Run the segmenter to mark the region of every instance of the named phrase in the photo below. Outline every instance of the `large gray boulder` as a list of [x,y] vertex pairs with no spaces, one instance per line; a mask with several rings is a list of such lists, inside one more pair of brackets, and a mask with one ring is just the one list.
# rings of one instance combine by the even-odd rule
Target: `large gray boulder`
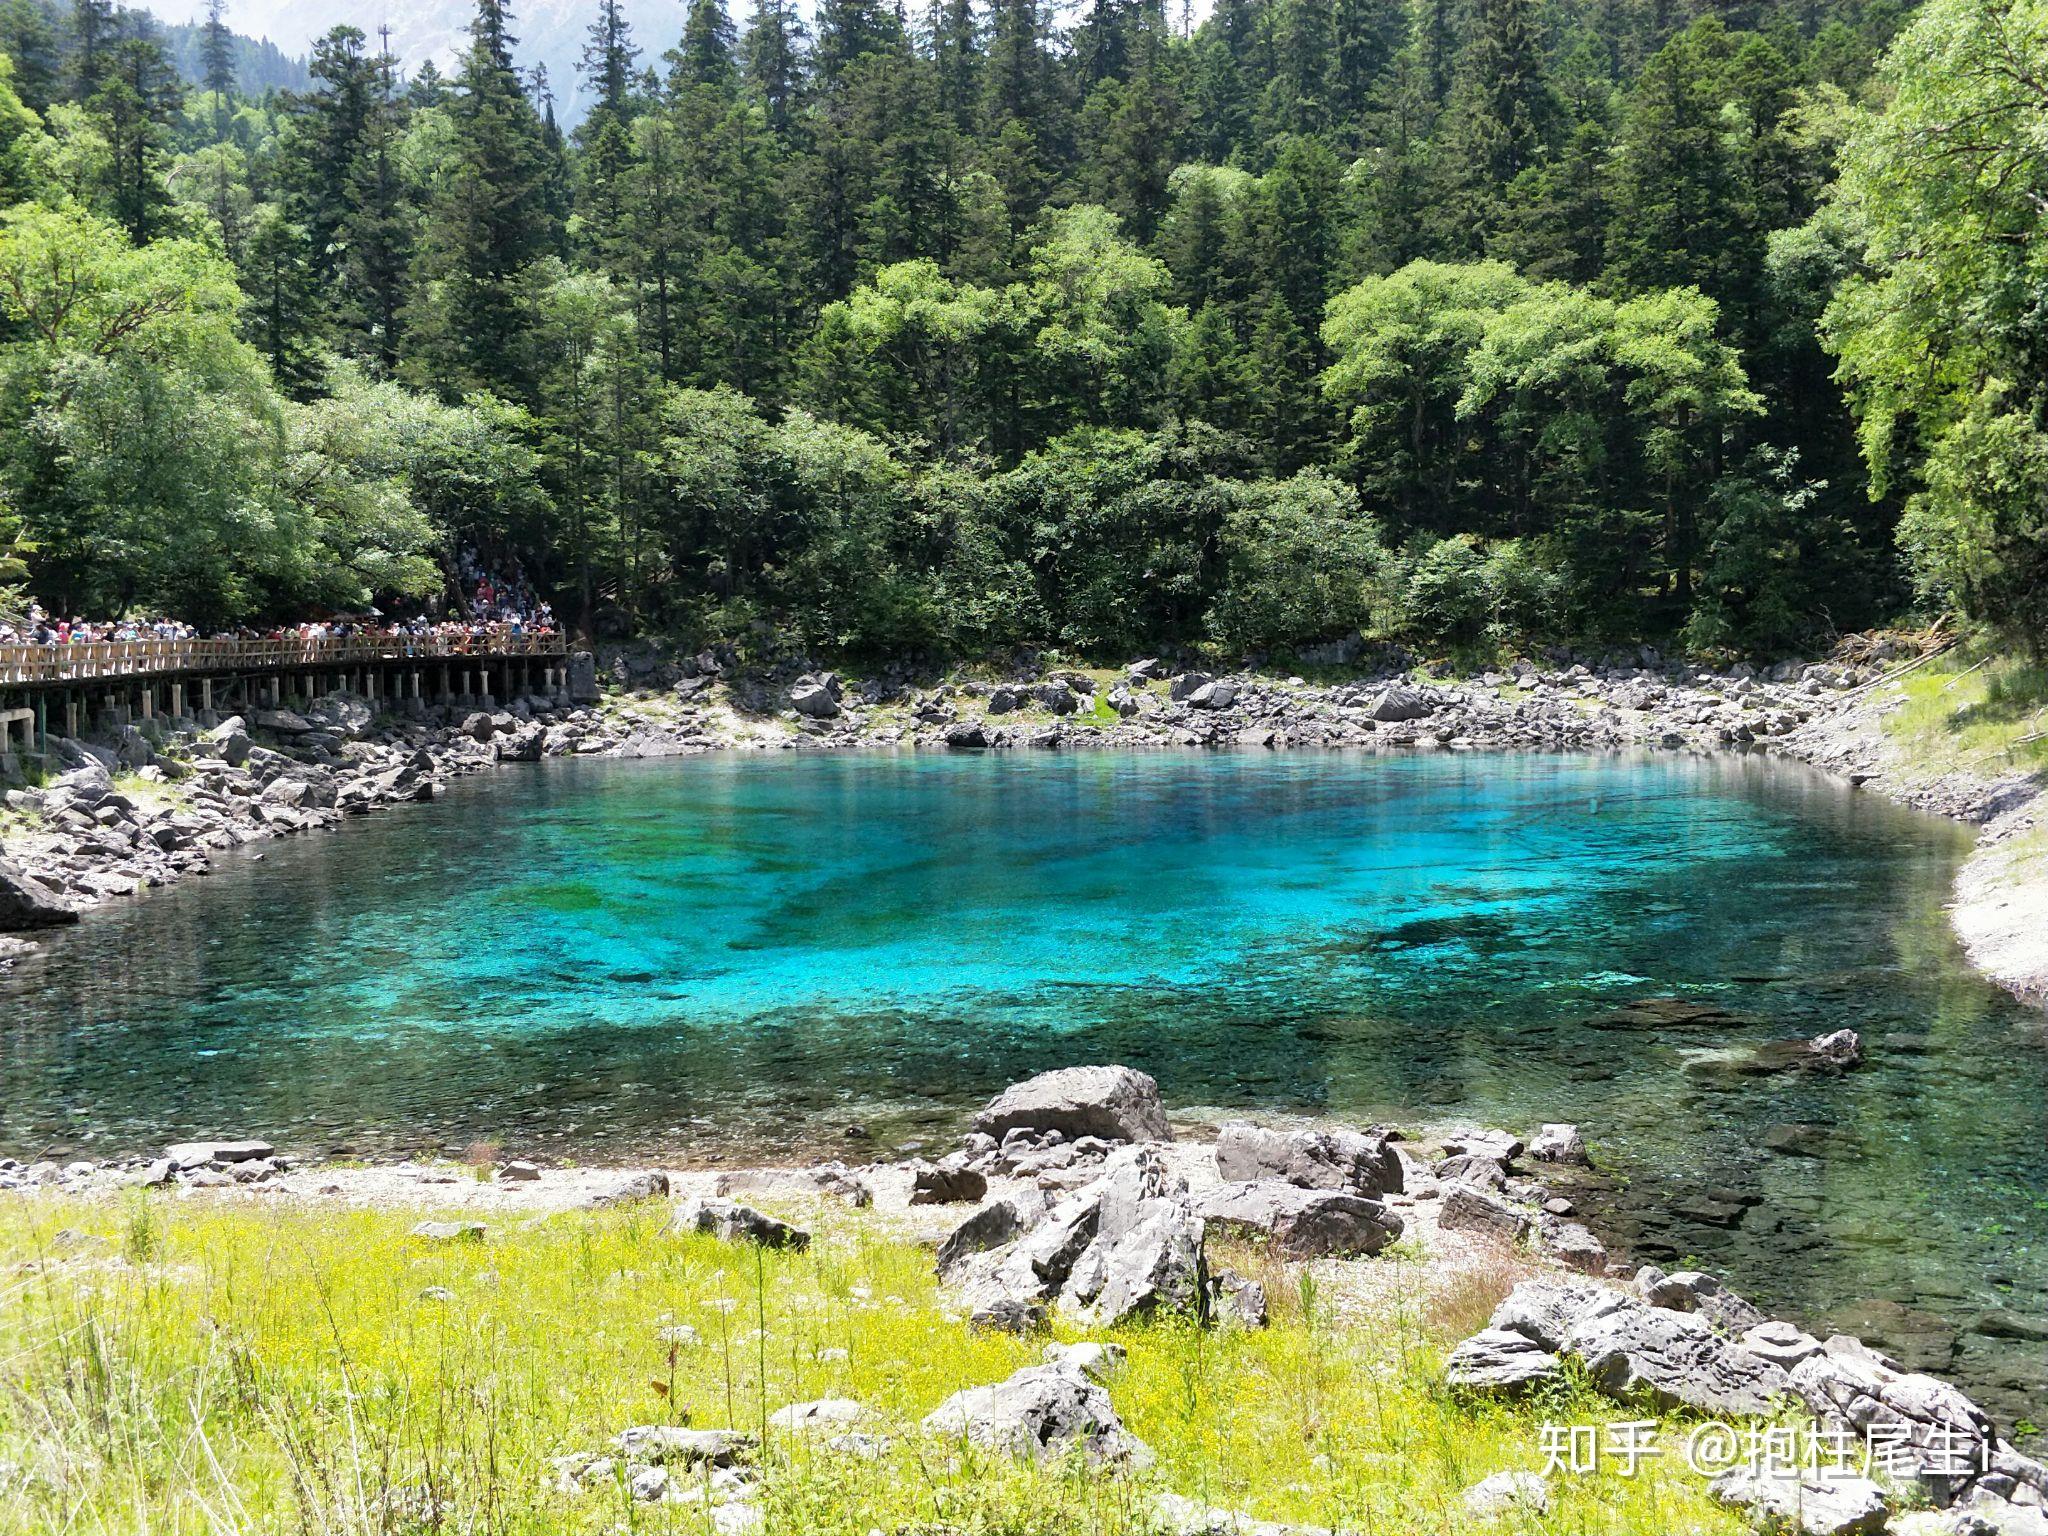
[[1534,1224],[1531,1214],[1499,1196],[1488,1193],[1472,1184],[1461,1182],[1452,1187],[1444,1198],[1439,1214],[1439,1226],[1445,1230],[1471,1231],[1497,1240],[1512,1243],[1520,1242],[1528,1236]]
[[209,1167],[217,1168],[240,1163],[259,1161],[274,1157],[275,1149],[271,1143],[258,1139],[196,1141],[171,1144],[165,1149],[164,1157],[177,1172]]
[[307,710],[306,716],[317,727],[347,739],[357,739],[367,732],[374,719],[374,712],[366,701],[349,693],[331,693],[315,701]]
[[1167,1141],[1173,1139],[1154,1078],[1125,1066],[1085,1066],[1047,1072],[1005,1089],[976,1116],[975,1129],[1000,1140],[1009,1130],[1056,1131],[1071,1139],[1086,1136],[1125,1141]]
[[923,1420],[927,1435],[961,1439],[981,1449],[1037,1460],[1072,1451],[1099,1465],[1145,1465],[1151,1460],[1149,1449],[1125,1430],[1106,1390],[1078,1371],[1070,1371],[1056,1364],[1023,1368],[1004,1382],[963,1390],[944,1401]]
[[1491,1327],[1465,1340],[1446,1357],[1445,1380],[1450,1387],[1476,1395],[1507,1398],[1520,1397],[1539,1387],[1563,1380],[1559,1358],[1519,1332]]
[[1887,1462],[1896,1475],[1915,1476],[1942,1503],[1964,1488],[1985,1464],[1995,1440],[1995,1428],[1988,1416],[1960,1390],[1933,1377],[1901,1370],[1893,1362],[1851,1338],[1837,1336],[1791,1370],[1790,1388],[1825,1425],[1843,1429],[1859,1439],[1882,1438]]
[[1401,723],[1425,718],[1434,712],[1434,704],[1427,696],[1412,688],[1397,684],[1382,689],[1367,705],[1366,712],[1369,719],[1384,723]]
[[1794,1397],[1793,1380],[1781,1366],[1729,1339],[1701,1316],[1653,1307],[1621,1291],[1586,1280],[1524,1281],[1497,1307],[1490,1321],[1490,1332],[1520,1335],[1545,1352],[1578,1358],[1595,1386],[1618,1400],[1645,1394],[1662,1407],[1686,1407],[1714,1415],[1768,1415]]
[[667,1230],[678,1235],[692,1233],[708,1234],[727,1242],[751,1242],[766,1248],[800,1250],[806,1249],[810,1241],[809,1233],[746,1206],[720,1199],[687,1201],[675,1209]]
[[1579,1357],[1590,1379],[1602,1392],[1621,1401],[1643,1392],[1664,1408],[1686,1407],[1712,1415],[1769,1415],[1793,1396],[1792,1380],[1783,1369],[1731,1342],[1700,1317],[1631,1303],[1581,1319],[1564,1339],[1564,1352]]
[[1570,1123],[1544,1123],[1529,1140],[1528,1153],[1535,1160],[1554,1163],[1585,1166],[1591,1162],[1584,1138],[1578,1126]]
[[1739,1336],[1767,1321],[1761,1310],[1723,1285],[1716,1276],[1697,1271],[1681,1271],[1668,1274],[1652,1266],[1645,1266],[1636,1276],[1634,1284],[1640,1296],[1654,1306],[1682,1312],[1695,1313],[1725,1332]]
[[233,767],[240,767],[246,760],[252,745],[244,719],[240,716],[233,716],[225,720],[208,732],[202,739],[207,755],[213,756]]
[[1582,1223],[1562,1219],[1546,1214],[1538,1221],[1537,1234],[1540,1246],[1567,1267],[1588,1275],[1597,1276],[1605,1273],[1609,1263],[1608,1251],[1597,1235]]
[[42,929],[73,924],[79,920],[79,914],[64,898],[9,858],[0,855],[0,930],[11,931]]
[[1723,1474],[1708,1484],[1708,1495],[1717,1502],[1748,1514],[1761,1532],[1791,1536],[1880,1536],[1885,1531],[1890,1508],[1883,1489],[1868,1478],[1848,1475],[1830,1476],[1816,1470],[1782,1474],[1742,1467]]
[[1103,1175],[1045,1210],[1020,1200],[995,1203],[972,1216],[940,1248],[940,1274],[961,1295],[974,1319],[1037,1318],[1050,1304],[1104,1326],[1163,1308],[1199,1316],[1207,1295],[1203,1223],[1188,1207],[1186,1183],[1147,1145],[1122,1147],[1105,1162]]
[[950,1279],[972,1256],[1000,1249],[1018,1240],[1049,1213],[1049,1203],[1042,1192],[1033,1191],[1028,1195],[993,1201],[972,1213],[939,1245],[936,1270],[942,1279]]
[[499,762],[536,763],[543,758],[548,728],[534,721],[515,727],[512,732],[497,741],[496,751]]
[[829,720],[837,718],[840,713],[840,702],[829,687],[815,680],[805,680],[797,684],[790,692],[790,705],[800,714],[812,719]]
[[1138,1225],[1158,1202],[1186,1205],[1189,1190],[1186,1179],[1169,1167],[1156,1148],[1141,1143],[1119,1147],[1104,1160],[1100,1177],[1086,1188],[1099,1200],[1098,1234],[1111,1242]]
[[991,746],[989,734],[981,723],[973,721],[964,721],[949,726],[944,733],[945,744],[952,751],[977,751],[986,750]]
[[1137,1224],[1104,1244],[1085,1274],[1086,1284],[1093,1286],[1099,1264],[1100,1286],[1092,1297],[1075,1294],[1095,1322],[1106,1327],[1162,1311],[1198,1318],[1206,1304],[1207,1278],[1203,1248],[1205,1224],[1184,1206],[1163,1200],[1154,1202]]
[[982,1201],[987,1194],[987,1179],[983,1173],[968,1165],[965,1155],[956,1153],[935,1163],[922,1161],[912,1164],[913,1187],[909,1202],[913,1205],[970,1204]]
[[1219,1176],[1230,1182],[1277,1180],[1306,1188],[1337,1190],[1370,1197],[1402,1192],[1404,1180],[1400,1158],[1387,1139],[1347,1129],[1310,1129],[1288,1132],[1274,1131],[1244,1122],[1227,1122],[1220,1130],[1215,1156]]
[[1491,1127],[1468,1128],[1451,1132],[1443,1139],[1442,1146],[1446,1157],[1469,1157],[1489,1159],[1507,1165],[1523,1152],[1523,1140],[1507,1131]]
[[1269,1240],[1276,1254],[1292,1259],[1378,1253],[1400,1237],[1404,1229],[1401,1218],[1377,1200],[1333,1190],[1308,1189],[1275,1180],[1227,1184],[1204,1192],[1195,1201],[1194,1211],[1211,1225],[1249,1237]]
[[1551,1353],[1561,1351],[1570,1332],[1585,1318],[1630,1305],[1630,1298],[1618,1290],[1589,1280],[1558,1279],[1521,1281],[1496,1308],[1489,1321],[1489,1329],[1517,1332]]
[[569,657],[567,672],[568,690],[573,703],[580,705],[596,704],[601,697],[595,658],[590,652],[577,652]]

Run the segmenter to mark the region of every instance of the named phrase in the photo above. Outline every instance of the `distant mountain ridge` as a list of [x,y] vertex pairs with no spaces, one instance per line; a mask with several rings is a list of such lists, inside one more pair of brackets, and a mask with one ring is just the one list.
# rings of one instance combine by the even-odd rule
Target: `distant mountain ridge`
[[[430,59],[445,72],[467,43],[474,0],[427,0],[411,4],[364,4],[362,0],[229,0],[228,23],[240,33],[259,35],[273,52],[307,54],[313,41],[338,25],[354,25],[372,39],[388,24],[391,47],[409,74]],[[576,70],[596,8],[595,0],[530,0],[513,8],[519,60],[528,67],[544,64],[558,114],[566,125],[584,116],[582,82]],[[654,63],[680,40],[685,14],[684,0],[625,0],[623,8],[645,63]],[[149,9],[167,24],[196,24],[203,16],[204,0],[152,0]],[[261,91],[259,86],[244,82],[253,95]]]

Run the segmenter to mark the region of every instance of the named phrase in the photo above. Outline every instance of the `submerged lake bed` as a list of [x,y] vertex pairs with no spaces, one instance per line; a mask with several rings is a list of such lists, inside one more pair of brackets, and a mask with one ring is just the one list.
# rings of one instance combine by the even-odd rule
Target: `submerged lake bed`
[[[220,874],[93,917],[0,980],[0,1149],[19,1155],[149,1149],[182,1135],[261,1134],[305,1154],[456,1148],[477,1140],[541,1158],[732,1155],[797,1148],[863,1158],[954,1136],[973,1107],[1005,1083],[1050,1066],[1121,1060],[1157,1075],[1169,1105],[1206,1114],[1251,1110],[1410,1123],[1580,1121],[1615,1182],[1586,1205],[1606,1233],[1644,1259],[1705,1264],[1764,1302],[1851,1328],[2017,1412],[2048,1378],[2038,1324],[2048,1300],[2048,1045],[2041,1022],[1966,968],[1942,909],[1968,834],[1767,758],[1191,753],[729,757],[649,763],[566,762],[460,784],[438,803],[222,863]],[[1863,1036],[1867,1064],[1848,1074],[1747,1070],[1757,1046],[1847,1028]]]

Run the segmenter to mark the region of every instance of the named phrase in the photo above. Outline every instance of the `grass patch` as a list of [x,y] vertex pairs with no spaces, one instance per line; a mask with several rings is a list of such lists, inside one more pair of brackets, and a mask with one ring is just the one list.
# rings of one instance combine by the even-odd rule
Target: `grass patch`
[[[1592,1422],[1633,1417],[1576,1389],[1522,1411],[1461,1406],[1436,1386],[1446,1326],[1421,1312],[1352,1319],[1311,1281],[1276,1285],[1273,1328],[1207,1332],[1171,1322],[1122,1332],[1132,1363],[1111,1390],[1128,1427],[1158,1451],[1158,1467],[1138,1479],[1107,1479],[1070,1462],[1034,1467],[994,1461],[915,1434],[917,1420],[958,1387],[996,1381],[1038,1357],[1040,1342],[973,1333],[943,1310],[925,1251],[837,1215],[806,1255],[781,1255],[662,1235],[665,1207],[530,1220],[498,1219],[486,1244],[430,1247],[406,1239],[415,1214],[227,1208],[138,1196],[122,1207],[25,1198],[0,1206],[0,1531],[35,1533],[403,1532],[573,1533],[707,1531],[701,1507],[634,1505],[619,1488],[568,1496],[547,1488],[548,1458],[602,1445],[628,1425],[683,1422],[762,1433],[769,1413],[789,1402],[844,1395],[872,1406],[891,1449],[868,1462],[799,1438],[766,1436],[763,1510],[768,1531],[1150,1536],[1158,1488],[1277,1518],[1382,1533],[1739,1531],[1740,1523],[1707,1503],[1674,1454],[1637,1474],[1554,1479],[1551,1513],[1485,1524],[1464,1512],[1462,1490],[1494,1470],[1541,1467],[1539,1421]],[[698,1343],[664,1343],[663,1328],[694,1328]]]
[[2048,668],[2013,656],[1966,652],[1961,649],[1902,679],[1897,686],[1903,703],[1886,716],[1885,731],[1913,768],[1933,775],[1961,771],[1984,775],[2048,768]]

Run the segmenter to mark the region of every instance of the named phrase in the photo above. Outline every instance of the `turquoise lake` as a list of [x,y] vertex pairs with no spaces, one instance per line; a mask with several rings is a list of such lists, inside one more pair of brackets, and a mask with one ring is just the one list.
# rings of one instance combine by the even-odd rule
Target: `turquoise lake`
[[[15,1155],[148,1149],[184,1133],[261,1133],[305,1154],[457,1148],[478,1139],[536,1157],[819,1150],[860,1159],[956,1135],[971,1107],[1009,1080],[1052,1065],[1117,1060],[1154,1072],[1175,1108],[1328,1114],[1359,1120],[1581,1121],[1619,1182],[1587,1206],[1641,1257],[1708,1263],[1765,1302],[1906,1339],[2013,1413],[2048,1380],[2048,1345],[2026,1331],[2048,1313],[2048,1028],[1966,967],[1941,910],[1966,834],[1762,758],[1042,754],[981,758],[921,755],[555,764],[458,784],[444,800],[224,861],[219,874],[89,918],[0,982],[0,1148]],[[1870,1062],[1850,1076],[1740,1074],[1730,1064],[1755,1045],[1847,1027],[1862,1032]]]

